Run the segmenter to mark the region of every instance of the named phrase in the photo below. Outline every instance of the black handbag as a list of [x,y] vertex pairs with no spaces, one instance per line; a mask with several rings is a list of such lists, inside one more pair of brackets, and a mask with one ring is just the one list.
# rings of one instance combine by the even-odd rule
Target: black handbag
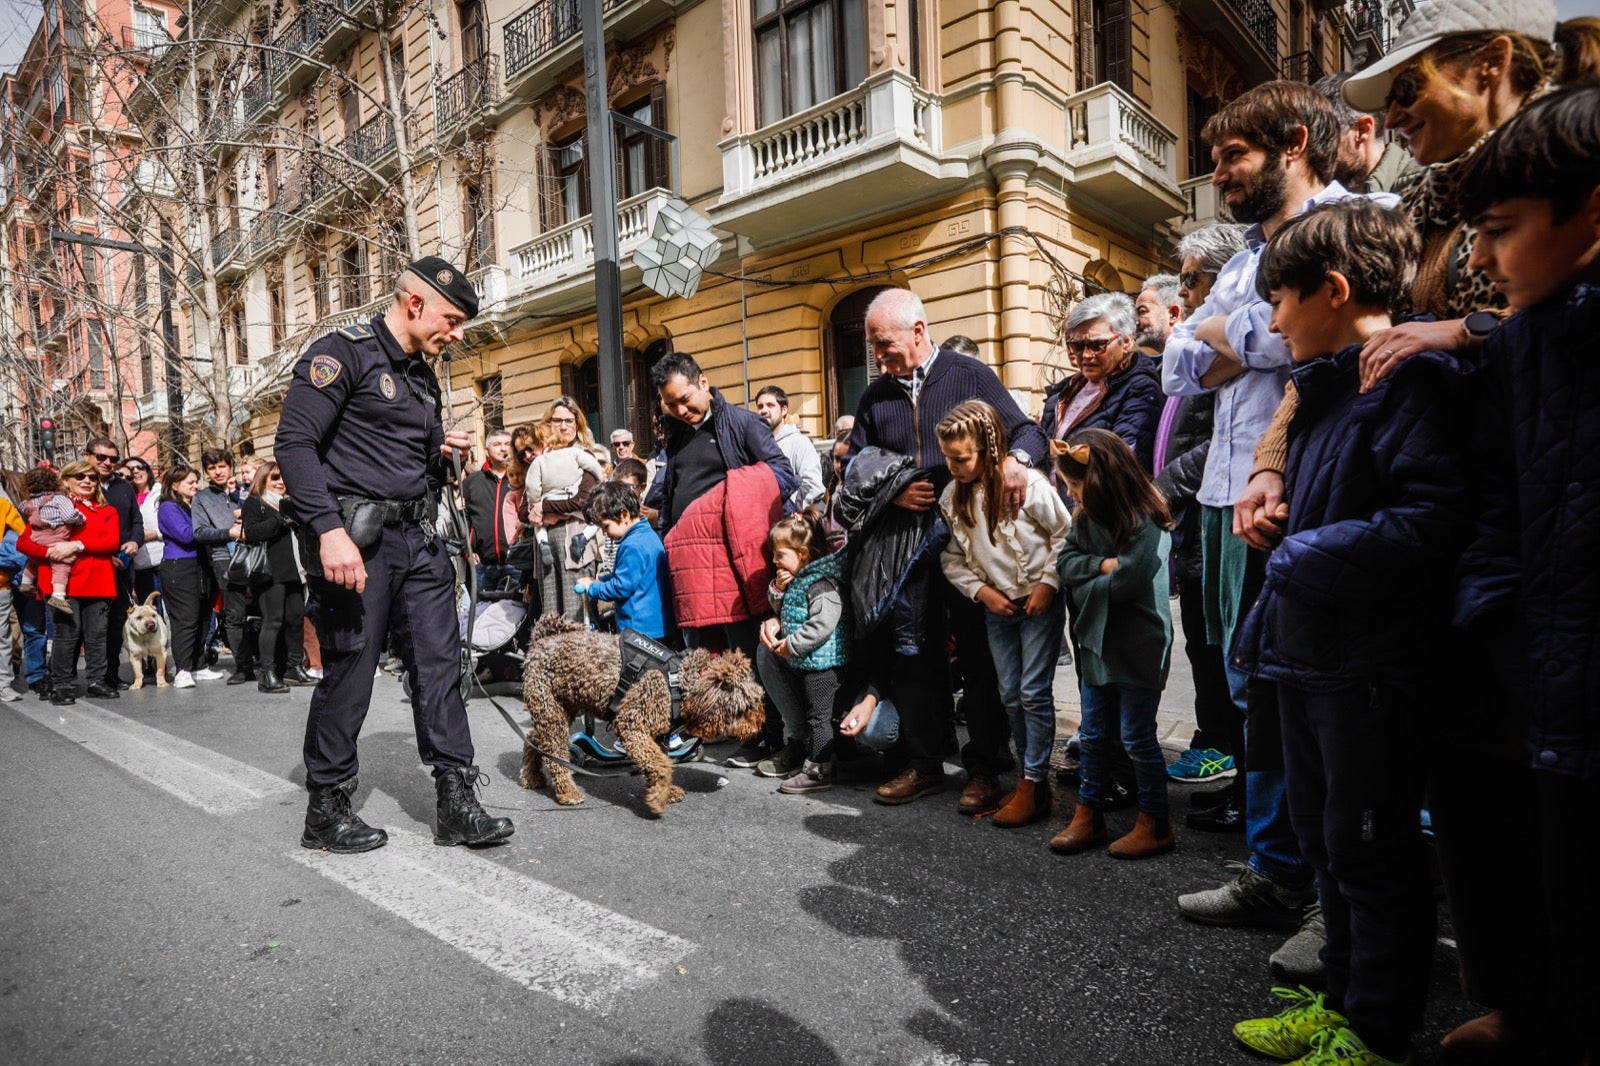
[[241,545],[231,558],[226,573],[228,584],[255,587],[263,587],[271,584],[273,580],[268,561],[266,544],[253,542]]

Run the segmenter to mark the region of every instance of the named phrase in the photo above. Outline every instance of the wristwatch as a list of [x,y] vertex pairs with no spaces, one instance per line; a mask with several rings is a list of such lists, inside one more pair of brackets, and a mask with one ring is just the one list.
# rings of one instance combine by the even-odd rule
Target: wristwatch
[[1008,453],[1010,457],[1014,458],[1024,467],[1032,467],[1032,457],[1024,450],[1019,448],[1013,449]]
[[1479,310],[1467,314],[1463,320],[1463,327],[1471,340],[1480,341],[1499,328],[1503,321],[1502,317],[1491,311]]

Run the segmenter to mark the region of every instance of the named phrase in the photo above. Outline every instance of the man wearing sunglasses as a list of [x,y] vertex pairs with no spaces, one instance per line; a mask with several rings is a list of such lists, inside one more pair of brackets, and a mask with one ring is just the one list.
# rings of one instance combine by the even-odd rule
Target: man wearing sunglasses
[[134,484],[118,474],[119,450],[109,438],[101,436],[90,440],[85,448],[84,458],[95,464],[107,503],[116,511],[121,548],[113,561],[116,566],[116,595],[108,610],[106,638],[106,676],[101,681],[108,687],[114,689],[129,687],[119,676],[122,645],[122,629],[131,600],[133,581],[132,559],[144,540],[144,524]]

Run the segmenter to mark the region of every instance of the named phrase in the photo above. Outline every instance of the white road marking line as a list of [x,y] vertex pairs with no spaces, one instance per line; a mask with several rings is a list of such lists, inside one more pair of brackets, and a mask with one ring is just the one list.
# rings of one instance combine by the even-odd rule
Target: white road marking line
[[11,709],[79,744],[117,766],[192,805],[215,815],[233,814],[258,806],[264,798],[300,791],[294,784],[254,767],[91,704],[80,701],[63,712],[47,704],[13,703]]
[[386,847],[358,855],[336,855],[299,849],[290,857],[528,988],[587,1010],[604,1012],[628,989],[664,974],[695,948],[695,944],[534,880],[460,848],[434,846],[430,836],[408,830],[391,830]]

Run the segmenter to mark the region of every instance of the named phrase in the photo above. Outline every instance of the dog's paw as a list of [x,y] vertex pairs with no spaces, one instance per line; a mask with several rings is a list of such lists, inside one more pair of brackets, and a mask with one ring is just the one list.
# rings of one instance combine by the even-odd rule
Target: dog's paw
[[171,683],[164,677],[157,680],[156,684],[158,688],[164,688],[171,687]]
[[535,790],[542,789],[548,783],[543,771],[535,771],[523,770],[519,777],[520,786],[528,790]]
[[143,687],[143,679],[135,679],[129,686],[129,690],[137,690]]
[[680,786],[672,785],[669,790],[668,795],[669,802],[674,803],[682,801],[685,797],[685,792]]
[[575,789],[569,792],[561,791],[557,791],[555,798],[558,804],[565,806],[577,805],[584,802],[585,796],[580,792]]

